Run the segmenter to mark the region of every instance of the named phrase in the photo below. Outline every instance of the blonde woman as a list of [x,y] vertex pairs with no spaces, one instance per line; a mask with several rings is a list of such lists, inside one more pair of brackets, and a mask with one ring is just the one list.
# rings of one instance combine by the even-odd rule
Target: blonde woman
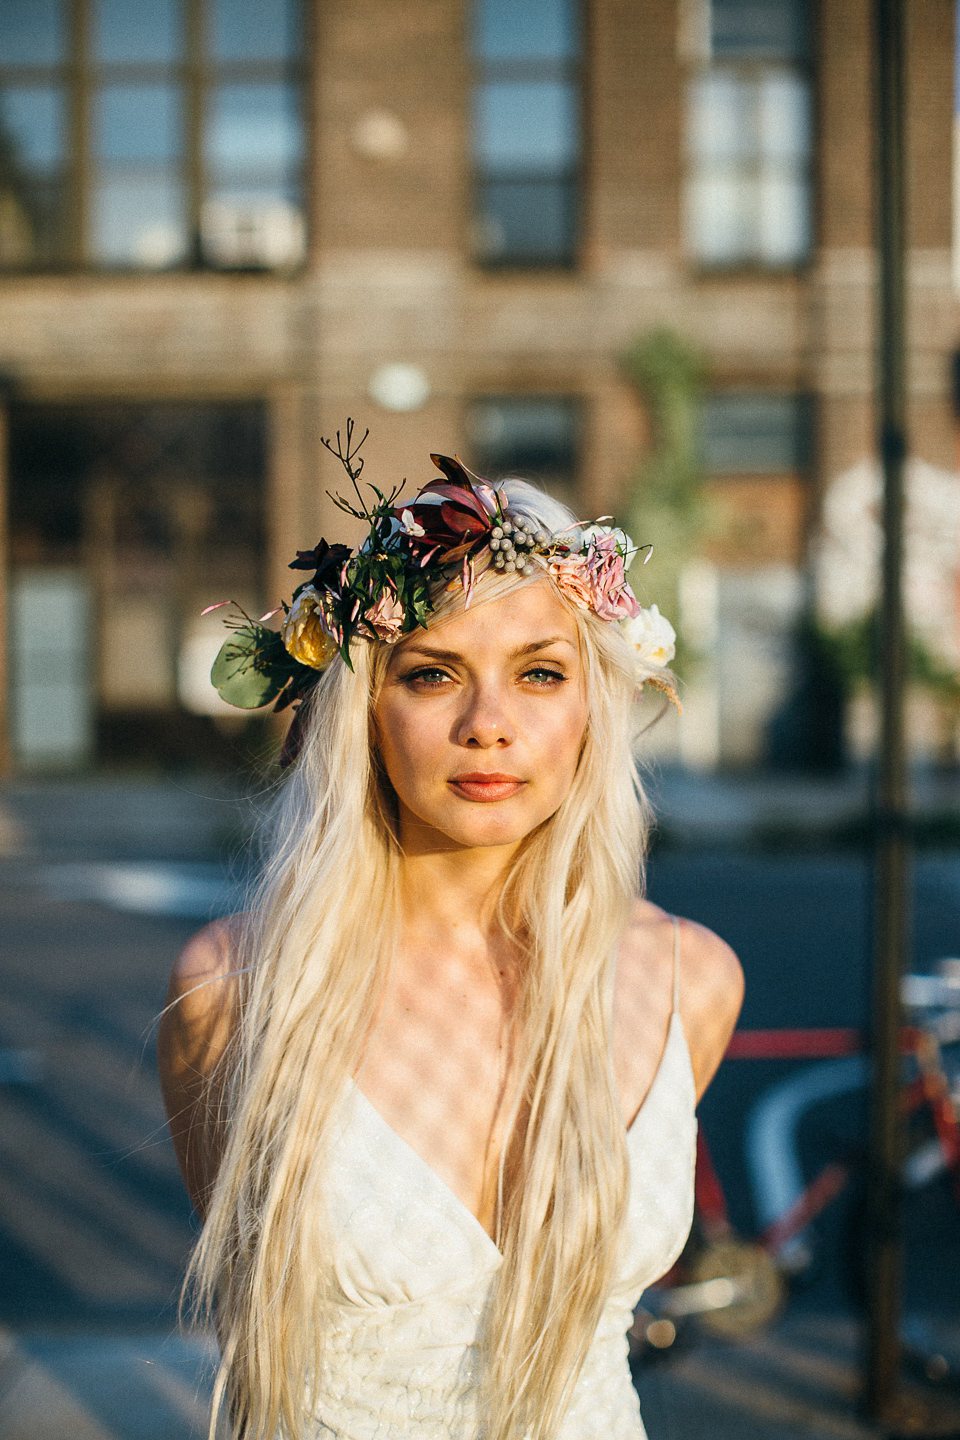
[[[692,1218],[696,1102],[722,1057],[741,1002],[741,970],[728,946],[696,924],[671,918],[641,896],[648,816],[633,760],[633,702],[640,683],[670,691],[671,628],[655,610],[642,611],[624,577],[631,544],[621,531],[578,524],[566,509],[522,481],[490,486],[445,457],[433,457],[445,475],[405,504],[375,491],[368,539],[356,553],[322,544],[293,563],[313,572],[276,629],[245,622],[225,645],[213,677],[237,703],[297,702],[292,745],[300,750],[276,807],[260,888],[247,915],[207,927],[177,961],[161,1035],[161,1063],[170,1121],[184,1178],[204,1224],[191,1275],[214,1314],[222,1352],[216,1398],[241,1440],[451,1440],[589,1440],[636,1440],[644,1433],[627,1366],[626,1330],[640,1292],[672,1264]],[[343,458],[354,480],[360,471],[350,434]]]

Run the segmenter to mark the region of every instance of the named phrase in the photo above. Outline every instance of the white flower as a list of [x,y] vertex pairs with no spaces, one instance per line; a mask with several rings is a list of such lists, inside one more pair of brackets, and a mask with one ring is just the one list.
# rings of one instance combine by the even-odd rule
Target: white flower
[[410,509],[404,509],[401,513],[401,529],[408,535],[414,537],[423,537],[425,534],[425,529],[415,519],[414,515]]
[[667,667],[675,656],[676,634],[672,625],[659,611],[655,603],[648,608],[641,608],[638,616],[619,621],[622,633],[635,650],[637,682],[641,682],[652,674]]

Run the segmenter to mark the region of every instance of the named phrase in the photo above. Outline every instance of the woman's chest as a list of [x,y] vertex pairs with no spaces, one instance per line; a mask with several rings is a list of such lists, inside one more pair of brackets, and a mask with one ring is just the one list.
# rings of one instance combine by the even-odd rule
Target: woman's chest
[[[473,1213],[434,1170],[386,1121],[365,1094],[352,1082],[347,1086],[334,1128],[326,1184],[326,1215],[333,1243],[334,1269],[340,1295],[351,1306],[382,1308],[453,1299],[479,1313],[488,1285],[501,1262],[500,1251]],[[627,1137],[630,1183],[615,1293],[634,1304],[641,1290],[671,1264],[686,1237],[691,1219],[696,1128],[692,1079],[681,1030],[674,1029],[653,1087]]]
[[512,1063],[510,1006],[495,985],[438,984],[396,984],[389,990],[355,1078],[363,1093],[389,1129],[414,1151],[466,1208],[492,1229],[500,1157],[505,1137]]

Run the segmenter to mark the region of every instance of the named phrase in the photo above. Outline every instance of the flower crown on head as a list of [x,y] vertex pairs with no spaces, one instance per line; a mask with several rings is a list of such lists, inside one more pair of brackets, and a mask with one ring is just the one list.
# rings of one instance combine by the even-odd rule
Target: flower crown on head
[[[355,442],[353,420],[347,419],[344,440],[321,442],[341,461],[352,482],[359,504],[331,496],[340,508],[369,526],[369,534],[357,550],[320,540],[315,549],[299,552],[289,568],[313,572],[286,602],[254,622],[241,610],[227,621],[232,633],[215,659],[210,679],[226,702],[248,710],[272,703],[277,712],[304,699],[337,653],[350,666],[350,645],[360,638],[393,643],[417,627],[425,627],[438,587],[462,585],[468,606],[478,577],[488,568],[503,574],[548,574],[568,601],[618,626],[636,653],[636,685],[650,684],[679,704],[667,667],[675,654],[675,632],[656,606],[641,608],[626,578],[626,567],[638,551],[624,531],[602,523],[574,525],[550,534],[534,516],[524,513],[522,502],[467,470],[457,457],[430,455],[445,478],[429,482],[407,503],[396,503],[402,485],[388,495],[369,484],[376,503],[366,507],[358,483],[364,464],[358,453],[369,431]],[[294,725],[280,763],[289,763],[299,747],[299,726]],[[282,612],[280,630],[269,629],[266,622]],[[206,614],[231,602],[221,602],[202,612]]]

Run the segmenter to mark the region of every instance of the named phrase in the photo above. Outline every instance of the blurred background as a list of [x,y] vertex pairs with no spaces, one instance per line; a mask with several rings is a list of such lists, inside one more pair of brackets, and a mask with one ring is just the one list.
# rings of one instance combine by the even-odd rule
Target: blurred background
[[[747,971],[746,1031],[830,1031],[817,1057],[769,1044],[725,1063],[702,1117],[733,1225],[754,1237],[799,1193],[756,1158],[764,1114],[781,1115],[772,1153],[793,1156],[805,1184],[829,1163],[846,1166],[851,1183],[793,1250],[788,1308],[737,1335],[684,1333],[636,1369],[652,1439],[869,1433],[858,1418],[857,1173],[863,1142],[863,1075],[848,1068],[867,1014],[869,935],[868,801],[875,730],[872,675],[880,545],[874,403],[875,357],[870,4],[864,0],[15,0],[0,0],[0,596],[0,765],[0,1440],[200,1434],[207,1340],[172,1337],[179,1275],[195,1229],[166,1141],[154,1074],[153,1032],[171,960],[192,927],[237,903],[252,829],[274,786],[279,721],[228,709],[208,683],[223,624],[203,607],[232,598],[255,616],[290,595],[289,557],[320,538],[352,539],[327,493],[345,480],[319,442],[351,416],[369,429],[365,477],[385,487],[431,479],[430,450],[458,454],[482,475],[534,477],[586,518],[609,512],[655,551],[636,588],[676,622],[684,713],[664,715],[643,737],[659,819],[649,877],[653,899],[713,926],[737,947]],[[952,258],[954,8],[950,0],[908,2],[909,404],[906,594],[910,640],[909,738],[916,818],[914,971],[940,975],[943,1017],[960,948],[960,488],[954,394],[960,315]],[[907,1308],[918,1384],[960,1386],[960,1213],[951,1189],[949,1136],[943,1142],[908,1207]]]

